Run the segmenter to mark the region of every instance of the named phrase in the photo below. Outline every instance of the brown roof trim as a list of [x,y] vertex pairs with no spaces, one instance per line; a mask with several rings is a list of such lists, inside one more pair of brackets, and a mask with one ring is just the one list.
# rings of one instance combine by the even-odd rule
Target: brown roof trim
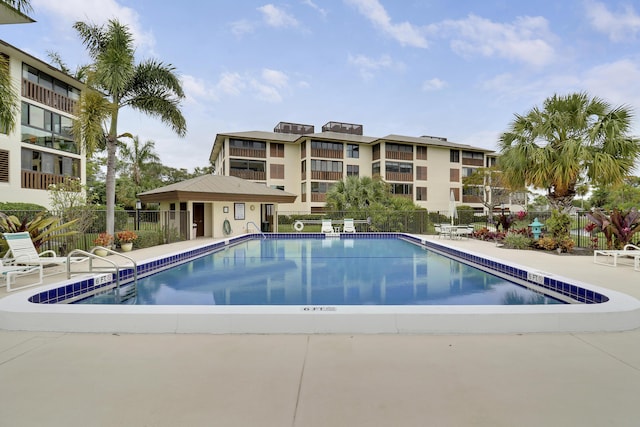
[[285,195],[279,196],[262,195],[240,194],[218,193],[180,191],[178,190],[161,193],[149,194],[140,194],[139,197],[142,202],[150,202],[173,201],[183,202],[192,201],[202,201],[209,202],[218,201],[241,202],[259,202],[282,203],[293,203],[297,197],[296,195],[289,196]]

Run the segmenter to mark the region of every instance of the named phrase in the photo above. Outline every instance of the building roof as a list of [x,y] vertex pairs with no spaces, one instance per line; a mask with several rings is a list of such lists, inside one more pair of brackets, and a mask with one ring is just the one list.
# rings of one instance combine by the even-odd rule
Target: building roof
[[10,24],[31,23],[35,22],[35,20],[13,7],[8,4],[4,2],[0,2],[0,24]]
[[360,135],[328,131],[324,131],[319,133],[307,134],[300,136],[300,134],[298,140],[302,140],[303,138],[318,139],[341,141],[369,144],[379,139],[379,138]]
[[397,142],[404,142],[419,145],[439,146],[444,147],[461,149],[465,149],[490,153],[494,151],[494,150],[471,146],[471,145],[455,143],[448,141],[444,138],[431,137],[427,136],[419,137],[406,136],[394,134],[391,134],[384,137],[376,139],[379,141],[383,140]]
[[293,203],[297,196],[293,194],[233,176],[211,175],[205,175],[138,194],[139,199],[144,202],[179,201],[237,201],[283,203]]

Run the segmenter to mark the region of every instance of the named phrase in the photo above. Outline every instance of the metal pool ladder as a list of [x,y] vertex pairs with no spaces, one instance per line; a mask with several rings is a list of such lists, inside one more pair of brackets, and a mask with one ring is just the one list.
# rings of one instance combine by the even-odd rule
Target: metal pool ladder
[[266,236],[258,226],[253,221],[249,221],[248,223],[247,221],[247,233],[249,230],[249,225],[253,225],[256,230],[262,235],[263,239],[266,239]]
[[[126,299],[137,297],[137,264],[132,258],[108,248],[98,246],[93,248],[88,252],[80,249],[76,249],[70,252],[67,256],[68,260],[67,264],[67,279],[70,279],[72,274],[91,273],[108,272],[115,275],[115,281],[116,297],[119,301],[123,297]],[[133,268],[133,275],[134,279],[131,286],[126,289],[125,295],[120,295],[120,270]],[[70,259],[74,256],[81,255],[89,258],[89,270],[85,271],[71,270],[71,264]],[[95,254],[95,250],[105,250],[107,254],[121,257],[129,261],[130,265],[121,266],[115,262],[105,257]],[[94,265],[94,261],[104,262],[109,265]]]

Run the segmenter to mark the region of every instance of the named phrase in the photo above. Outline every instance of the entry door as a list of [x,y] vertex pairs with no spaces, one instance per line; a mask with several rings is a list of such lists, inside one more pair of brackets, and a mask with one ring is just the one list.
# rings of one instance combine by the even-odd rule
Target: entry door
[[196,237],[200,236],[204,236],[204,211],[205,211],[203,203],[193,203],[193,221],[197,226]]

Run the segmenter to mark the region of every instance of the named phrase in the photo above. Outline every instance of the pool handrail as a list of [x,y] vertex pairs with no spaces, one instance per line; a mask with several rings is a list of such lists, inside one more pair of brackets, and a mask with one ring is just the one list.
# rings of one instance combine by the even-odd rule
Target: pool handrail
[[256,230],[262,235],[263,239],[266,239],[266,236],[260,228],[253,221],[249,221],[248,223],[247,221],[247,226],[246,228],[248,233],[249,231],[249,225],[253,225]]

